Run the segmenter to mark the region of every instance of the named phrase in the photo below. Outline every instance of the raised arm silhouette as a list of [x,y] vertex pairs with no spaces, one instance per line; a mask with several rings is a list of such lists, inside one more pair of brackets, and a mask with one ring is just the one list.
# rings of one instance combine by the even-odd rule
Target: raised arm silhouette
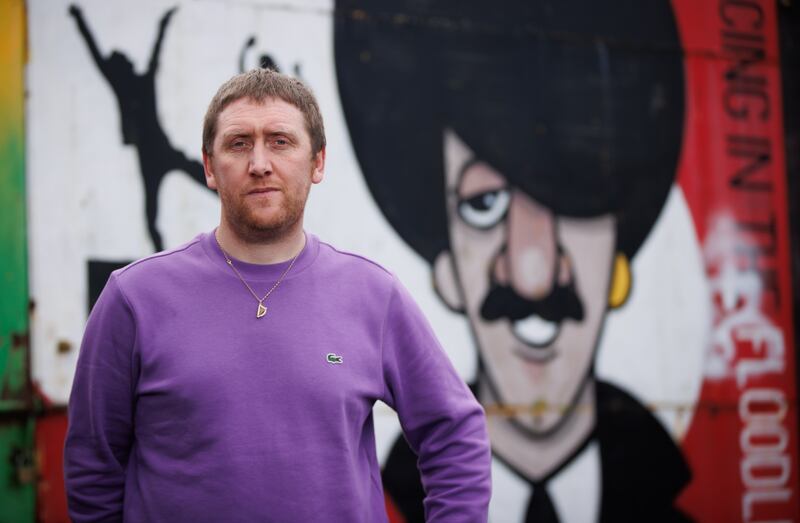
[[102,55],[80,8],[74,4],[69,7],[69,14],[73,17],[94,61],[114,91],[119,107],[123,143],[136,146],[141,174],[145,190],[145,208],[148,231],[156,251],[164,249],[161,235],[156,225],[158,213],[158,191],[164,176],[172,170],[181,170],[206,188],[203,166],[199,161],[188,158],[171,144],[159,121],[155,88],[155,79],[159,64],[159,58],[166,29],[177,8],[170,8],[161,18],[157,37],[150,58],[147,71],[143,74],[137,74],[132,63],[124,53],[114,50],[107,58]]

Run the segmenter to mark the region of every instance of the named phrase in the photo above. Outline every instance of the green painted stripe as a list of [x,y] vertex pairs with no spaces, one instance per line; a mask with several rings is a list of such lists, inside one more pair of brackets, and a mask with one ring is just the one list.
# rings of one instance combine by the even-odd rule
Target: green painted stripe
[[0,96],[0,207],[3,213],[0,228],[0,286],[4,290],[0,295],[0,401],[3,406],[19,409],[30,407],[30,393],[28,385],[28,287],[25,198],[25,160],[23,115],[24,97],[23,89],[24,31],[25,18],[22,0],[14,0],[0,5],[0,78],[9,79]]
[[0,523],[33,523],[35,516],[36,473],[32,466],[35,424],[32,409],[29,373],[28,318],[28,285],[26,225],[23,65],[25,60],[25,18],[24,0],[3,0],[0,4],[0,76],[3,80],[0,90],[0,208],[3,216],[0,222],[0,340]]

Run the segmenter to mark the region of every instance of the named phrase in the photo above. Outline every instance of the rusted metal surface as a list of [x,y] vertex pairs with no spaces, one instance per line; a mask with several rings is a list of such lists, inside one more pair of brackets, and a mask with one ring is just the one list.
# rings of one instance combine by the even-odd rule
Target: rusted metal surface
[[33,419],[25,415],[0,414],[0,522],[19,523],[34,521],[35,497],[35,488],[37,473],[35,462],[33,444],[34,424]]

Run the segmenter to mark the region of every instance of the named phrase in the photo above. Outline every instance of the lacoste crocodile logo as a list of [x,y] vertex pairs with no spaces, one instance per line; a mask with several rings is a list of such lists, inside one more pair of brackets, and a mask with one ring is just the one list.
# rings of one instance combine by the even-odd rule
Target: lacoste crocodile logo
[[326,356],[326,361],[331,364],[341,364],[343,363],[343,359],[341,355],[337,355],[334,353],[328,353]]

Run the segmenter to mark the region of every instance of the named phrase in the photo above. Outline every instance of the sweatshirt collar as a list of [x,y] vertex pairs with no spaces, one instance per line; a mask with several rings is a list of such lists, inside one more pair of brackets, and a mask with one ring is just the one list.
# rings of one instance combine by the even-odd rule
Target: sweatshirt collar
[[[233,263],[244,278],[248,280],[276,280],[287,268],[292,260],[271,264],[255,264],[242,261],[230,256]],[[314,235],[304,231],[306,241],[291,270],[286,275],[284,279],[288,280],[298,275],[313,263],[319,251],[319,239]],[[216,241],[214,230],[201,234],[200,241],[204,250],[214,265],[234,277],[234,273],[228,266],[224,255]]]

